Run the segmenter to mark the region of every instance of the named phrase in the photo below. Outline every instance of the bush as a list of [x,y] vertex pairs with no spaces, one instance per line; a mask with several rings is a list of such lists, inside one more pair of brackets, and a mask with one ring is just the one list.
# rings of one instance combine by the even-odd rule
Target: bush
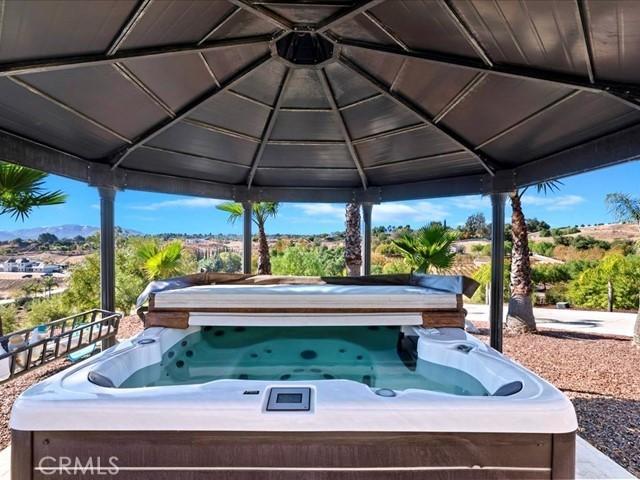
[[2,331],[4,335],[20,329],[19,321],[18,316],[18,310],[15,304],[9,304],[7,305],[0,306],[0,319],[2,326]]
[[271,261],[273,275],[280,275],[324,276],[331,276],[342,275],[344,270],[344,248],[308,247],[300,245],[296,245],[287,248],[281,254],[272,256]]
[[412,270],[411,266],[403,259],[394,259],[388,262],[383,265],[381,273],[384,274],[389,274],[410,273]]
[[26,327],[32,327],[66,317],[76,312],[64,303],[62,296],[58,295],[46,300],[36,300],[31,303],[29,311],[27,315],[27,323]]
[[566,284],[558,284],[553,286],[546,290],[545,295],[545,300],[547,304],[555,304],[559,302],[564,302],[568,301],[568,289]]
[[610,254],[595,266],[586,269],[573,281],[569,285],[568,293],[571,303],[589,308],[605,309],[608,305],[608,282],[610,281],[613,287],[614,307],[621,309],[637,309],[640,291],[640,256],[623,256],[619,254]]
[[550,242],[546,242],[530,242],[529,247],[532,252],[537,254],[549,257],[553,257],[554,248],[554,244]]

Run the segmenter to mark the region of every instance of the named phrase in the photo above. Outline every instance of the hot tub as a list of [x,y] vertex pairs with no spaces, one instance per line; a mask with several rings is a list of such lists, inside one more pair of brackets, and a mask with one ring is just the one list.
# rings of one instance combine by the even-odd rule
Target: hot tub
[[[576,418],[570,401],[550,384],[458,328],[426,328],[414,325],[284,326],[261,327],[244,324],[236,318],[235,325],[210,325],[176,329],[154,327],[84,363],[60,373],[27,390],[14,404],[11,421],[16,478],[45,478],[55,467],[69,478],[84,478],[76,467],[90,465],[126,478],[317,479],[512,478],[569,478],[573,477]],[[60,466],[60,458],[79,458],[71,470]]]

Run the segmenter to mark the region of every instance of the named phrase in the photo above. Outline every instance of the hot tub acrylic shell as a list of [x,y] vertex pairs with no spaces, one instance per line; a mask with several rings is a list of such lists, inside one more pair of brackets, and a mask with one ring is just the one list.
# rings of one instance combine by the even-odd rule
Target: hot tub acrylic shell
[[[468,478],[473,469],[484,478],[568,478],[573,475],[576,416],[570,401],[550,384],[459,329],[428,329],[408,327],[407,333],[419,334],[418,351],[420,358],[460,369],[479,379],[490,393],[510,382],[521,381],[524,388],[510,396],[466,396],[414,389],[396,392],[396,397],[383,397],[363,383],[339,379],[302,382],[219,380],[201,384],[137,388],[111,388],[98,386],[86,380],[89,371],[99,372],[118,386],[135,370],[157,362],[164,351],[198,328],[183,330],[152,328],[79,365],[58,374],[27,390],[14,404],[11,421],[15,441],[32,451],[15,465],[40,479],[30,463],[44,455],[75,452],[83,455],[117,453],[127,465],[146,466],[173,463],[184,468],[168,478],[199,478],[191,466],[214,468],[224,478],[245,478],[242,473],[263,471],[266,476],[246,478],[286,478],[292,471],[318,479],[314,475],[351,471],[352,475],[338,478],[419,478],[419,471]],[[311,393],[310,411],[265,411],[271,387],[307,387]],[[168,451],[182,451],[177,457]],[[139,342],[143,339],[153,339],[152,343]],[[470,348],[461,352],[460,344]],[[129,478],[160,478],[139,476]]]

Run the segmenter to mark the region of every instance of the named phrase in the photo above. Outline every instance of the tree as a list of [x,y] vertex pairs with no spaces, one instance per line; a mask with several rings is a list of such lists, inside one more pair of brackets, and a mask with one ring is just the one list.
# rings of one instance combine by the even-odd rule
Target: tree
[[[640,228],[640,198],[634,198],[627,194],[621,193],[612,193],[607,195],[605,200],[608,206],[610,211],[618,221],[627,221],[636,223]],[[640,296],[639,294],[638,313],[634,329],[634,337],[633,341],[636,346],[640,347]]]
[[[524,188],[513,192],[509,196],[511,201],[512,213],[512,219],[511,226],[513,242],[512,246],[510,284],[511,295],[509,300],[506,327],[512,333],[536,332],[535,318],[533,314],[533,306],[531,297],[533,292],[532,285],[531,271],[527,224],[522,207],[522,198],[528,190],[528,186]],[[556,181],[549,181],[536,186],[537,191],[545,194],[559,188],[560,182]]]
[[406,234],[399,238],[393,241],[407,262],[417,271],[423,273],[434,271],[443,270],[451,267],[456,253],[452,249],[453,243],[457,239],[457,235],[452,231],[440,225],[432,225],[418,229],[414,234]]
[[146,240],[138,243],[135,253],[136,257],[142,262],[142,266],[149,280],[155,280],[169,278],[177,275],[182,272],[182,260],[184,248],[182,242],[178,241],[171,242],[165,245],[160,245],[156,240]]
[[[8,214],[15,219],[25,220],[34,208],[60,204],[66,202],[66,195],[60,191],[47,191],[44,187],[44,180],[48,177],[46,173],[20,166],[0,161],[0,215]],[[0,316],[0,336],[3,335],[2,319]]]
[[465,223],[461,228],[461,235],[463,239],[474,238],[488,238],[489,236],[490,230],[483,213],[479,212],[468,217]]
[[[258,237],[259,241],[258,250],[258,257],[257,274],[271,275],[271,267],[269,247],[265,230],[265,224],[268,219],[276,216],[280,205],[276,202],[256,202],[252,204],[252,221],[258,228]],[[244,215],[244,208],[242,204],[237,202],[226,202],[216,206],[217,209],[229,214],[228,219],[230,223],[234,223]]]
[[43,244],[52,244],[58,242],[59,240],[57,236],[53,234],[46,232],[41,234],[40,234],[37,239],[38,243]]
[[46,290],[48,298],[51,298],[51,292],[53,288],[57,286],[57,282],[55,278],[52,276],[45,276],[47,277],[43,277],[42,282],[43,288]]
[[361,273],[362,260],[361,241],[361,235],[360,204],[356,203],[350,203],[346,205],[345,220],[345,240],[344,259],[348,276],[359,276]]
[[542,230],[550,230],[550,225],[546,222],[542,220],[538,220],[537,218],[531,218],[526,221],[528,232],[533,233],[538,232]]

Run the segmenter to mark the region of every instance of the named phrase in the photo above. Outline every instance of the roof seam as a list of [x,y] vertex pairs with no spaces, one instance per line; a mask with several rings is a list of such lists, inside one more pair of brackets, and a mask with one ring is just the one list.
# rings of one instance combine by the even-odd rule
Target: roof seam
[[244,169],[249,169],[250,166],[243,164],[222,159],[178,150],[162,147],[151,145],[143,145],[139,148],[163,152],[171,154],[187,156],[215,162],[220,163],[227,165]]
[[142,18],[146,12],[148,7],[152,4],[153,0],[141,0],[136,9],[121,28],[116,36],[112,41],[106,53],[107,56],[113,56],[117,51],[124,43],[135,27]]
[[251,188],[257,170],[277,120],[278,114],[284,100],[286,89],[293,75],[293,69],[289,67],[286,71],[281,84],[273,107],[265,124],[265,127],[261,137],[260,143],[256,152],[249,172],[246,180],[247,188]]
[[204,35],[200,41],[198,41],[197,45],[201,45],[233,18],[242,10],[237,6],[228,13],[208,32]]
[[188,124],[193,126],[239,139],[255,143],[260,143],[260,138],[237,131],[198,120],[189,118],[185,118],[182,123]]
[[351,136],[344,118],[338,106],[327,75],[326,70],[323,68],[318,71],[318,76],[325,95],[337,120],[349,153],[355,165],[361,180],[363,189],[368,189],[368,180],[360,159],[352,140]]
[[449,0],[439,0],[439,2],[442,7],[449,16],[458,30],[476,53],[482,60],[485,65],[489,66],[493,66],[493,62],[488,54],[463,20],[450,2]]
[[155,103],[158,106],[166,112],[170,117],[174,117],[175,113],[170,107],[130,70],[124,65],[118,62],[111,65],[117,72]]

